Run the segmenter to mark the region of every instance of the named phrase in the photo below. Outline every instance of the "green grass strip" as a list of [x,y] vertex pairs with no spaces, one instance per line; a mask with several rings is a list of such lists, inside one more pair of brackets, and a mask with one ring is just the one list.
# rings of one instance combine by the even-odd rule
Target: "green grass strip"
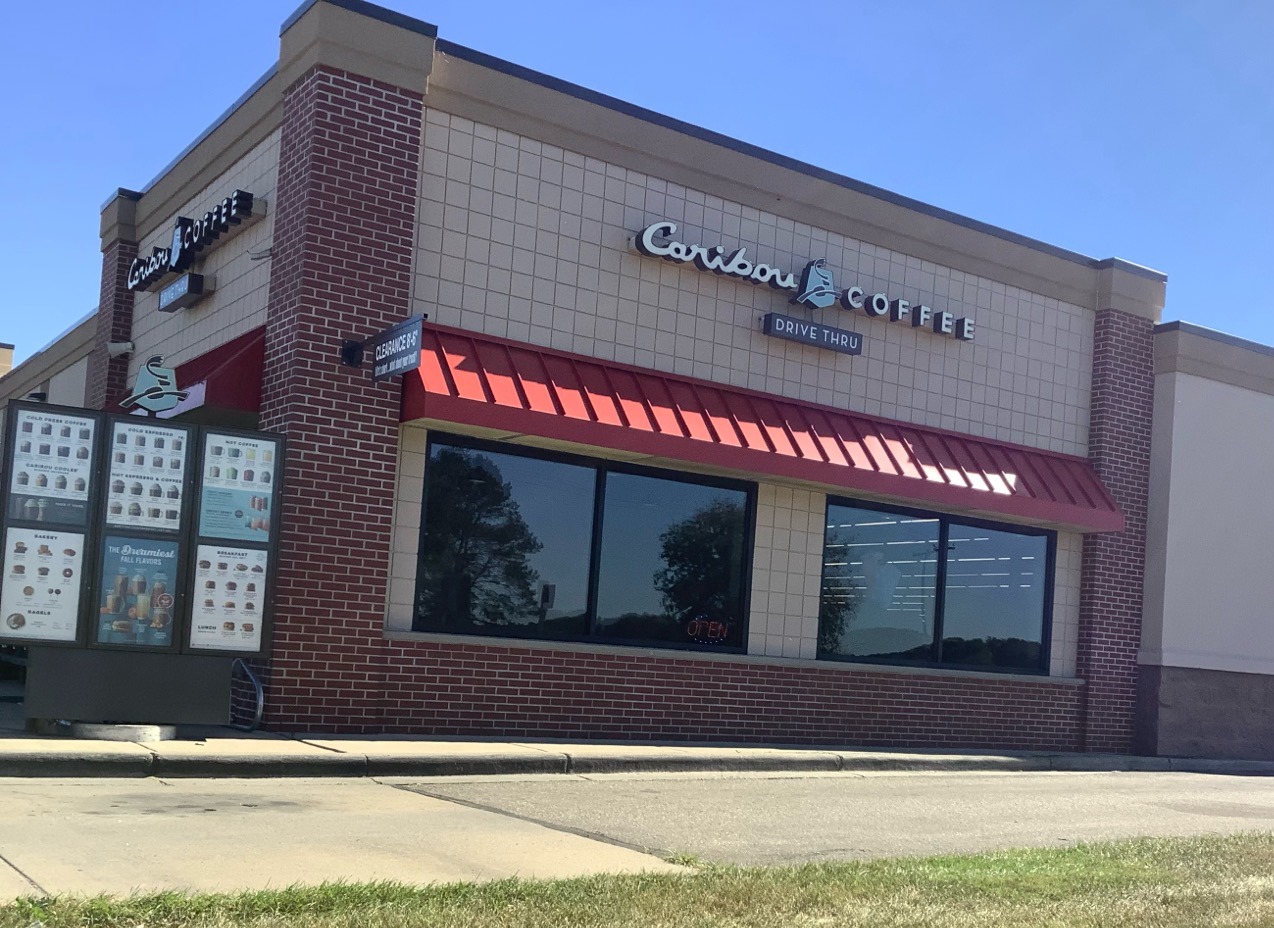
[[387,883],[335,884],[223,895],[166,893],[127,897],[23,899],[0,909],[0,928],[364,928],[401,928],[438,925],[453,928],[612,926],[616,928],[710,928],[732,926],[803,928],[842,926],[948,926],[1034,928],[1040,926],[1196,928],[1201,925],[1274,926],[1274,835],[1264,833],[1224,837],[1161,839],[918,859],[909,858],[768,868],[704,867],[687,873],[601,876],[549,881],[510,880],[415,887]]

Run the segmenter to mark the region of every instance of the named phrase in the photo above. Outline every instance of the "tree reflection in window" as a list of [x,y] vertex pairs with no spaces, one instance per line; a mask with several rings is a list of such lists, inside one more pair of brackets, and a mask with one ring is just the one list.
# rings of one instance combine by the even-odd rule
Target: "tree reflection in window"
[[413,629],[535,638],[620,640],[678,647],[741,648],[745,635],[744,597],[749,536],[750,493],[741,487],[620,470],[606,464],[486,448],[484,442],[431,441],[426,476]]
[[668,642],[742,645],[742,583],[746,534],[746,495],[743,491],[642,475],[611,473],[607,475],[598,590],[598,632],[606,637]]
[[528,558],[543,547],[521,515],[510,484],[503,480],[497,466],[486,455],[465,449],[441,447],[429,463],[429,498],[417,607],[418,614],[432,617],[431,626],[453,628],[469,625],[501,625],[524,620],[538,612],[536,585],[538,577]]

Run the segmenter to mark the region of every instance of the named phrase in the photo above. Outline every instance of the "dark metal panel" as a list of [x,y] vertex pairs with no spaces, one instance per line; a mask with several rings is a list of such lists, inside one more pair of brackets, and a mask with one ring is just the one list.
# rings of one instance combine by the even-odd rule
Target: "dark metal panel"
[[29,649],[24,707],[28,718],[143,724],[228,724],[233,657],[33,647]]

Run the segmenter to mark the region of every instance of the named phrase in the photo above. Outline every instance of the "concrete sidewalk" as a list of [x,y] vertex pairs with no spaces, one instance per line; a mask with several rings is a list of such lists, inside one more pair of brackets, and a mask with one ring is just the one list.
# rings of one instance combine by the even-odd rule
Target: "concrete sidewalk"
[[1061,753],[929,752],[830,747],[806,748],[767,746],[468,740],[429,740],[412,737],[345,737],[321,735],[244,734],[216,728],[181,740],[139,744],[0,733],[0,777],[351,777],[726,771],[779,772],[838,771],[882,772],[1031,771],[1179,771],[1240,775],[1274,776],[1274,762],[1165,758]]
[[19,688],[11,684],[0,692],[0,777],[344,777],[671,772],[944,771],[1172,771],[1265,776],[1274,775],[1274,762],[1141,757],[1066,753],[915,751],[838,746],[800,747],[723,744],[660,744],[471,739],[432,740],[413,736],[346,736],[238,732],[229,728],[180,728],[180,740],[141,744],[37,736],[25,733]]

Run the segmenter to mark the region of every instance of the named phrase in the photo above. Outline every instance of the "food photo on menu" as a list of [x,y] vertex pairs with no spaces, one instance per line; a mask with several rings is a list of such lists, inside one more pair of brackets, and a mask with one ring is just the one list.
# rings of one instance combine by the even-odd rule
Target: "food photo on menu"
[[192,609],[190,645],[196,648],[255,651],[260,649],[262,616],[265,599],[268,556],[266,551],[199,544],[196,555],[194,601]]
[[87,499],[93,471],[93,446],[95,421],[81,417],[40,411],[21,410],[18,414],[7,509],[10,518],[29,521],[84,525],[87,520]]
[[99,608],[97,643],[151,647],[166,647],[172,645],[178,556],[178,546],[175,542],[108,536],[104,540],[100,580],[101,600]]
[[4,573],[0,588],[0,613],[4,618],[0,631],[0,638],[69,641],[75,640],[77,634],[84,538],[83,534],[45,531],[10,527],[5,534]]

